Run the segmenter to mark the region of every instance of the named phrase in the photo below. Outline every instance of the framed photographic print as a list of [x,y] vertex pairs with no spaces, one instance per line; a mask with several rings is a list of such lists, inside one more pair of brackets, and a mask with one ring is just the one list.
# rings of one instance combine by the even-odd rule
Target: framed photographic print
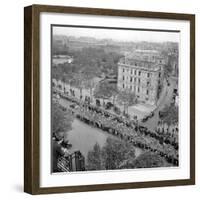
[[24,191],[33,194],[72,192],[164,186],[190,185],[195,183],[195,16],[191,14],[184,14],[87,8],[40,5],[32,5],[24,9],[24,73],[25,77],[24,90],[25,94],[24,109]]

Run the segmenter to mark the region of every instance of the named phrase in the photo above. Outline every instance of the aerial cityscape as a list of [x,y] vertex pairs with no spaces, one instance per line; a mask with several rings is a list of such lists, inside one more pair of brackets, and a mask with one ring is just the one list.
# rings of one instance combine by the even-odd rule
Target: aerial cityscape
[[175,32],[139,30],[125,30],[85,27],[53,26],[51,38],[52,47],[51,52],[51,116],[52,156],[52,173],[103,170],[119,170],[145,168],[178,167],[179,163],[179,82],[179,33]]

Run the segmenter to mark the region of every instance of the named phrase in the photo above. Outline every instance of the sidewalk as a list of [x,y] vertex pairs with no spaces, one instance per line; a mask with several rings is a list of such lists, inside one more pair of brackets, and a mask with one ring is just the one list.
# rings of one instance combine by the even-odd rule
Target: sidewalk
[[156,107],[155,105],[139,104],[137,104],[131,107],[129,107],[128,112],[131,116],[137,115],[137,117],[139,120],[143,118],[144,118],[145,115],[147,115],[155,109]]

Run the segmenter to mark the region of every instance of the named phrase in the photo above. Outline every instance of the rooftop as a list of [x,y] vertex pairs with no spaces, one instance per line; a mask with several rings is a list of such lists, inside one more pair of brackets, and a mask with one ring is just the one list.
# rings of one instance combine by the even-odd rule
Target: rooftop
[[120,59],[119,64],[122,65],[130,67],[143,69],[146,70],[151,70],[155,71],[160,70],[162,64],[164,59],[162,55],[156,50],[149,50],[137,49],[130,53],[126,53],[124,57]]
[[142,69],[147,70],[151,70],[155,71],[160,70],[161,66],[159,63],[150,61],[137,59],[138,58],[125,59],[125,57],[123,58],[119,61],[119,65],[124,65],[125,67],[129,67]]

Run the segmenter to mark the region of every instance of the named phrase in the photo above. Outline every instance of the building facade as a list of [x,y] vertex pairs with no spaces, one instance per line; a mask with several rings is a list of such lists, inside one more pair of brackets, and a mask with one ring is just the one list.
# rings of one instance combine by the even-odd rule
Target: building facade
[[178,77],[178,71],[179,73],[178,68],[179,62],[178,58],[179,60],[178,53],[176,52],[171,52],[173,53],[169,53],[168,56],[168,64],[172,69],[172,73],[171,71],[172,76],[177,77]]
[[161,92],[162,87],[163,83],[163,67],[165,63],[165,60],[158,56],[158,53],[154,51],[146,51],[142,50],[144,51],[139,51],[130,57],[125,57],[120,60],[118,64],[118,82],[117,82],[119,90],[130,90],[130,91],[135,93],[139,102],[154,105],[156,105],[158,99]]

